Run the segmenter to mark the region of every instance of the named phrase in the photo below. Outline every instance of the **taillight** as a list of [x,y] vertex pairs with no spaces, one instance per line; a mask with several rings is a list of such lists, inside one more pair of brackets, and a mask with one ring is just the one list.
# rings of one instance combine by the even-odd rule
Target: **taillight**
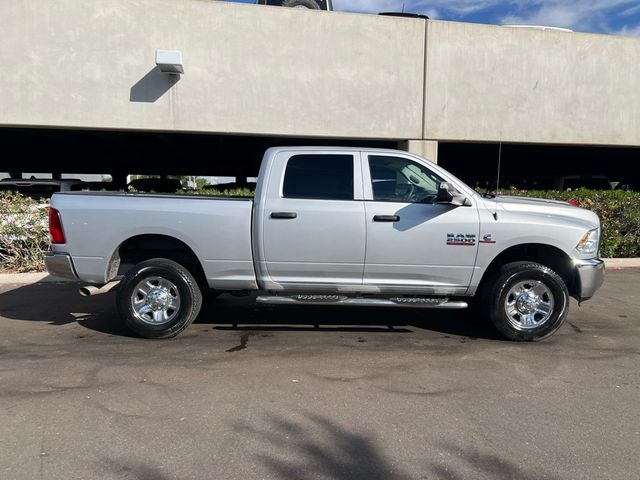
[[66,243],[65,235],[64,234],[60,217],[59,211],[53,208],[49,208],[49,230],[51,237],[51,242],[54,244],[62,244]]
[[577,207],[579,204],[578,200],[575,198],[571,199],[567,202],[570,204]]

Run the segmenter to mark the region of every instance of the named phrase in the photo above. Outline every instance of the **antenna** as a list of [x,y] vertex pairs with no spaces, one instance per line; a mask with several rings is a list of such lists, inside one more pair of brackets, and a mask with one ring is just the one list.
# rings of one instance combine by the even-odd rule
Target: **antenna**
[[404,13],[404,11],[405,5],[403,1],[402,8],[402,13]]
[[500,140],[499,144],[498,159],[497,173],[496,186],[494,198],[495,202],[493,216],[496,221],[498,218],[497,209],[498,203],[497,196],[498,198],[501,164],[502,147],[502,143]]
[[502,142],[499,143],[498,162],[497,172],[496,189],[496,194],[498,193],[499,189],[500,174],[501,168],[501,162],[502,146]]

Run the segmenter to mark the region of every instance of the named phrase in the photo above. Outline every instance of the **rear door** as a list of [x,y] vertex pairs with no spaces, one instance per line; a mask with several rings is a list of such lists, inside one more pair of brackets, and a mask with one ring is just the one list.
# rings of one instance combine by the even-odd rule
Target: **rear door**
[[271,172],[284,172],[280,177],[270,173],[269,184],[270,195],[263,212],[262,245],[266,271],[271,281],[290,289],[298,286],[325,291],[343,287],[361,285],[364,267],[365,237],[364,208],[360,156],[358,152],[290,152],[282,151],[275,157]]
[[427,166],[427,162],[422,163],[413,158],[379,153],[364,153],[363,166],[365,189],[365,207],[367,232],[366,260],[363,285],[378,286],[380,291],[395,291],[438,294],[464,293],[469,285],[473,271],[478,246],[479,220],[476,206],[459,206],[435,204],[438,187],[444,179]]

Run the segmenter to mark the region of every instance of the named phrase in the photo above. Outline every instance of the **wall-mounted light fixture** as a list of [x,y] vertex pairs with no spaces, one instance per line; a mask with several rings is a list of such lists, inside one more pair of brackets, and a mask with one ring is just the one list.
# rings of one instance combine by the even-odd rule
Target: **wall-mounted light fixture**
[[181,51],[173,50],[156,50],[155,61],[161,72],[172,74],[183,74],[184,70],[182,62],[182,55]]

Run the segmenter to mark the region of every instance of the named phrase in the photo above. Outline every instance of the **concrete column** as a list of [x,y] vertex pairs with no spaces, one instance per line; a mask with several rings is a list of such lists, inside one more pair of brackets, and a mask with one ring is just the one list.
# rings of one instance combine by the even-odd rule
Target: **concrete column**
[[432,161],[437,164],[438,160],[438,142],[429,140],[408,140],[399,142],[399,149],[413,153]]

